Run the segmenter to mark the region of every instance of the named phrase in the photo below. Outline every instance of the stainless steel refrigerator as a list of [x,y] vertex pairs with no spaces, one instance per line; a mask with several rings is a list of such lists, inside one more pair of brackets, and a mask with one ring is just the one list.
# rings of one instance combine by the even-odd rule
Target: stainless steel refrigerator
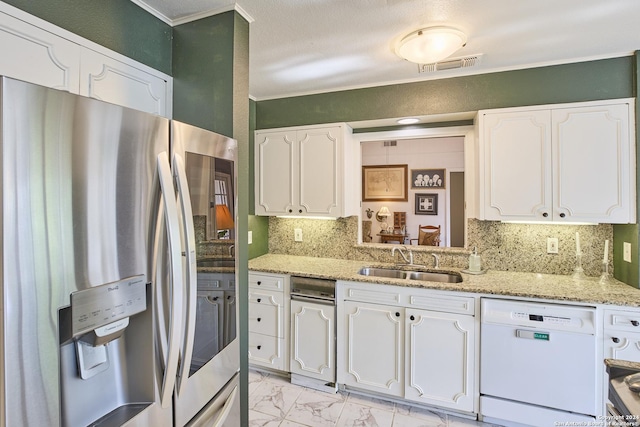
[[[235,211],[236,141],[191,126],[95,100],[0,77],[0,123],[2,259],[1,263],[2,311],[0,426],[132,426],[239,425],[237,315],[235,309],[235,260],[231,239],[236,235],[232,224],[216,227],[216,206],[222,199],[232,219]],[[225,268],[200,263],[221,257],[219,247],[224,248]],[[225,305],[218,304],[216,296],[228,297]],[[197,193],[195,206],[189,195]]]

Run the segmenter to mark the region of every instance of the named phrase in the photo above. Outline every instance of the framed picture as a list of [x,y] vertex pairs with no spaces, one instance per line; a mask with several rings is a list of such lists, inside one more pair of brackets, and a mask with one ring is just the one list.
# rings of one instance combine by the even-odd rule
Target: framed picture
[[362,201],[408,201],[408,193],[407,189],[408,175],[407,165],[377,165],[373,166],[362,166]]
[[415,195],[415,215],[438,215],[438,194],[423,194],[419,193]]
[[411,169],[411,188],[425,188],[444,189],[445,185],[446,169]]

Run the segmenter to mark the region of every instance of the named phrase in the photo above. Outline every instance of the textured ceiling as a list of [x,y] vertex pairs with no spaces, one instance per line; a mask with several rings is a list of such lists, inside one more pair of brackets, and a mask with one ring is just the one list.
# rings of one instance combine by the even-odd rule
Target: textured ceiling
[[[236,2],[224,0],[131,0],[173,25],[235,8],[250,19],[250,94],[258,100],[345,89],[490,72],[627,55],[640,48],[640,0],[335,0],[240,0]],[[471,68],[418,74],[418,67],[397,57],[393,50],[394,42],[413,30],[432,25],[452,25],[464,31],[468,38],[467,45],[452,56],[483,54],[480,65]]]

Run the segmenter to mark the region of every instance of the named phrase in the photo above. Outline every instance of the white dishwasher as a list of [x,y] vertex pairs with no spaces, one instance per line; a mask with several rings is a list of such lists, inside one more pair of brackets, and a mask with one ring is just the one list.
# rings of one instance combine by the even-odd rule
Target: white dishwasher
[[485,420],[505,425],[551,425],[568,422],[593,422],[597,413],[597,360],[598,354],[596,345],[595,308],[557,304],[528,302],[483,298],[481,305],[480,412]]

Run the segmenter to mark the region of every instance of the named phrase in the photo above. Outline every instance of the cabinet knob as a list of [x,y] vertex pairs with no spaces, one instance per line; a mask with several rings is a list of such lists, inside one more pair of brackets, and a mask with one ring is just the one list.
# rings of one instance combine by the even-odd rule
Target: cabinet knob
[[211,300],[216,301],[220,298],[216,296],[216,297],[211,298],[213,299]]
[[303,210],[301,209],[299,209],[299,213],[303,213]]
[[620,341],[621,340],[617,337],[612,337],[612,341],[615,343],[619,343]]
[[563,218],[565,218],[566,214],[565,216],[565,213],[560,213],[560,217]]
[[231,295],[228,295],[227,298],[227,300],[231,299]]
[[411,315],[410,318],[410,320],[413,320],[411,321],[415,320],[415,316]]
[[639,324],[640,323],[636,320],[631,320],[631,324],[635,327],[637,327]]
[[261,298],[258,298],[257,301],[259,304],[261,302]]
[[288,212],[291,213],[294,211],[291,209],[289,209]]
[[396,312],[395,315],[396,317],[400,317],[400,313],[398,312]]
[[261,320],[261,318],[257,318],[257,321],[260,322]]
[[541,215],[546,218],[547,216],[548,218],[548,213],[546,212],[545,212]]
[[257,285],[261,285],[261,281],[257,281]]
[[258,345],[257,348],[259,351],[261,349],[261,345]]

